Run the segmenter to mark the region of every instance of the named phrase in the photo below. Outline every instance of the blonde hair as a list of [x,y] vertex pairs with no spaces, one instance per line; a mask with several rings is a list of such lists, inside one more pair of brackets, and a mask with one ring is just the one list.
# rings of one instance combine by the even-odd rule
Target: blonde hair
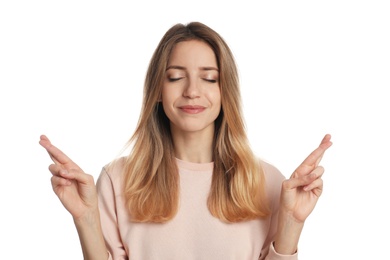
[[152,57],[146,74],[142,109],[136,130],[127,145],[133,147],[125,162],[124,197],[132,220],[138,222],[165,222],[173,218],[177,212],[179,199],[179,179],[168,118],[165,114],[159,101],[167,64],[172,50],[178,42],[193,40],[199,40],[208,44],[213,50],[216,56],[220,73],[219,78],[222,108],[220,114],[215,122],[214,149],[213,153],[214,167],[211,187],[208,199],[208,207],[212,215],[226,222],[235,222],[263,217],[269,215],[269,206],[266,199],[264,174],[259,162],[254,155],[248,143],[241,108],[238,74],[233,55],[224,40],[213,30],[200,22],[193,22],[186,25],[176,24],[165,33],[157,47]]

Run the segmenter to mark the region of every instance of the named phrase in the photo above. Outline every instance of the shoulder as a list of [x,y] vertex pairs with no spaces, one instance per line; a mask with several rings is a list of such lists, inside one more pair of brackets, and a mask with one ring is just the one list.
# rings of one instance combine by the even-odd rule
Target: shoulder
[[125,163],[125,157],[120,157],[103,166],[100,174],[97,181],[97,185],[100,186],[104,183],[111,183],[111,185],[115,186],[120,185],[121,182],[122,184],[122,179],[124,171]]
[[278,202],[280,196],[281,188],[283,182],[286,178],[277,167],[269,162],[262,159],[259,159],[264,175],[265,188],[266,190],[267,195],[271,201],[272,205],[276,205]]
[[286,178],[280,171],[277,167],[269,162],[268,162],[263,159],[259,159],[260,163],[261,166],[264,173],[265,178],[268,184],[272,185],[273,184],[281,183],[282,181],[286,179]]
[[103,171],[107,173],[110,176],[114,178],[119,176],[122,175],[122,174],[124,170],[126,157],[120,157],[103,166]]

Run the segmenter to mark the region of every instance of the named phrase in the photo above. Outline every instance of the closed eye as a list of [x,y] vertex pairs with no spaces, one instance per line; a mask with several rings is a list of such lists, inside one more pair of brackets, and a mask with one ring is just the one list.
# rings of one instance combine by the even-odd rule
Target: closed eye
[[180,81],[178,80],[183,79],[183,77],[179,77],[175,78],[168,78],[168,81],[171,82]]
[[209,79],[203,79],[206,81],[212,83],[217,83],[217,80]]

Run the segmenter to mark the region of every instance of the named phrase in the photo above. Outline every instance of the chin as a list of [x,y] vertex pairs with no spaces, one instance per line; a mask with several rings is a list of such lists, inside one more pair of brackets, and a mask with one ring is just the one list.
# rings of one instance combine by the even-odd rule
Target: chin
[[[194,133],[209,132],[214,130],[214,124],[210,125],[201,125],[198,123],[190,123],[192,124],[179,125],[173,126],[176,130],[178,132]],[[171,127],[172,129],[172,125]]]

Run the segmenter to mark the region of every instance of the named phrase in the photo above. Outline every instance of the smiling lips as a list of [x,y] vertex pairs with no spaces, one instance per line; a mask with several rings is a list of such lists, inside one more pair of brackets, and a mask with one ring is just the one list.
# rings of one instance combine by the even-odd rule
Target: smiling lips
[[180,109],[184,112],[190,114],[197,114],[203,112],[205,109],[206,108],[202,106],[198,106],[194,105],[195,106],[189,105],[185,105],[187,106],[180,106],[179,109]]

